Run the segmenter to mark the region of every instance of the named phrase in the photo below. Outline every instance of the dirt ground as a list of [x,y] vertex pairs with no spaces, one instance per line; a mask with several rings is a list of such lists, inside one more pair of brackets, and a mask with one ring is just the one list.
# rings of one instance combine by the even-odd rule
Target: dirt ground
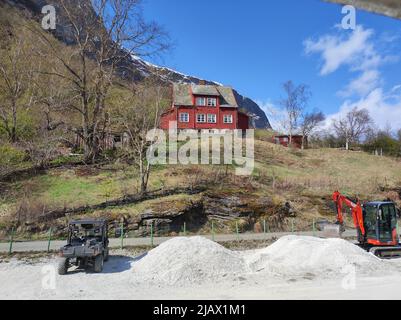
[[[133,271],[133,267],[148,253],[146,248],[138,249],[114,250],[102,273],[96,274],[89,271],[71,269],[66,276],[57,276],[55,267],[57,262],[55,254],[43,254],[17,255],[10,257],[4,256],[0,257],[0,299],[133,299],[137,300],[146,299],[156,300],[168,298],[174,299],[298,299],[398,299],[401,295],[401,259],[395,259],[388,263],[392,271],[381,275],[370,276],[359,274],[357,270],[350,282],[340,269],[328,277],[317,276],[310,272],[293,276],[274,276],[262,273],[252,273],[219,278],[214,281],[204,281],[200,283],[181,283],[174,285],[144,279]],[[257,246],[261,248],[268,244],[262,243],[236,243],[235,248],[229,248],[242,250]],[[250,253],[256,250],[246,251]]]
[[[314,299],[398,299],[401,295],[401,276],[357,277],[355,288],[344,288],[341,278],[328,280],[299,278],[283,279],[275,279],[252,276],[245,278],[239,278],[234,281],[221,282],[217,287],[215,283],[174,287],[167,285],[143,282],[131,272],[131,264],[135,262],[135,258],[131,256],[112,256],[101,274],[87,273],[83,271],[72,272],[65,276],[56,276],[56,285],[54,289],[43,285],[45,271],[48,266],[54,265],[55,261],[47,258],[36,262],[19,261],[14,259],[7,263],[0,263],[0,280],[1,284],[0,299],[66,299],[70,300],[93,299],[128,299],[139,300],[146,299],[155,300],[168,298],[173,300],[192,299]],[[401,260],[397,262],[401,268]]]

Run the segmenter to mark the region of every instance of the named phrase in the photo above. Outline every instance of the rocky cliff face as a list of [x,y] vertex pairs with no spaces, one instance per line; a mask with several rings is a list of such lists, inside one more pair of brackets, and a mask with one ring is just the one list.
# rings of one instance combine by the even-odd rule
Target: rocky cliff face
[[[122,63],[121,68],[125,72],[122,72],[124,77],[136,81],[151,76],[156,76],[162,80],[165,84],[174,83],[191,83],[198,84],[202,80],[208,84],[221,85],[220,83],[206,80],[184,74],[172,69],[155,65],[147,62],[137,57],[133,56]],[[6,3],[24,12],[28,18],[41,19],[41,8],[47,4],[54,4],[58,13],[57,20],[57,29],[54,33],[59,40],[69,44],[73,44],[71,35],[69,33],[68,27],[64,22],[63,15],[61,9],[56,7],[58,0],[48,1],[50,0],[2,0]],[[271,128],[269,121],[262,109],[252,100],[235,91],[237,101],[240,108],[245,110],[252,117],[255,128]],[[132,70],[135,72],[126,73],[126,70]],[[83,1],[87,3],[88,0],[76,0]],[[87,14],[94,14],[92,12]]]

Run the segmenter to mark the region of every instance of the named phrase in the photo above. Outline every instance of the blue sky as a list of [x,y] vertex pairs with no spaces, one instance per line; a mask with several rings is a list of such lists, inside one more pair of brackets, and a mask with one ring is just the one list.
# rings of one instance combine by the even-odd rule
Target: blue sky
[[310,85],[313,96],[310,105],[310,109],[317,108],[325,112],[330,119],[339,117],[352,107],[366,107],[376,119],[379,126],[384,127],[388,122],[393,127],[401,127],[401,85],[401,49],[401,21],[357,10],[357,28],[353,30],[345,30],[338,27],[344,16],[341,12],[341,6],[330,4],[317,0],[282,0],[278,1],[258,0],[144,0],[144,12],[147,19],[155,20],[167,30],[176,46],[170,53],[163,56],[163,60],[158,59],[151,62],[169,67],[181,72],[232,86],[241,93],[257,101],[269,114],[270,118],[280,118],[280,110],[276,103],[282,96],[281,84],[287,80]]

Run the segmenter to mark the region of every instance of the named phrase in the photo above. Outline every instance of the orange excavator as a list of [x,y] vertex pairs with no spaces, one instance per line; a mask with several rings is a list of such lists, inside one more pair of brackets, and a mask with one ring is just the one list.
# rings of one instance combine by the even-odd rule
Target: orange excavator
[[351,199],[337,191],[333,193],[332,199],[336,205],[337,215],[337,224],[340,230],[340,234],[345,230],[343,210],[344,205],[350,208],[354,224],[357,231],[358,245],[368,251],[381,258],[397,258],[401,257],[401,246],[399,242],[399,236],[397,232],[397,209],[394,202],[390,201],[378,201],[361,203],[359,199]]

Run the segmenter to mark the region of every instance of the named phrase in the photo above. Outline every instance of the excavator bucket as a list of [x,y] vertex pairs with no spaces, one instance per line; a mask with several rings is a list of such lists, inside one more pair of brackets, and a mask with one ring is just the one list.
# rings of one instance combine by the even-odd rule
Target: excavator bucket
[[334,224],[328,223],[323,226],[323,237],[326,238],[341,238],[342,234],[341,227],[339,224]]

